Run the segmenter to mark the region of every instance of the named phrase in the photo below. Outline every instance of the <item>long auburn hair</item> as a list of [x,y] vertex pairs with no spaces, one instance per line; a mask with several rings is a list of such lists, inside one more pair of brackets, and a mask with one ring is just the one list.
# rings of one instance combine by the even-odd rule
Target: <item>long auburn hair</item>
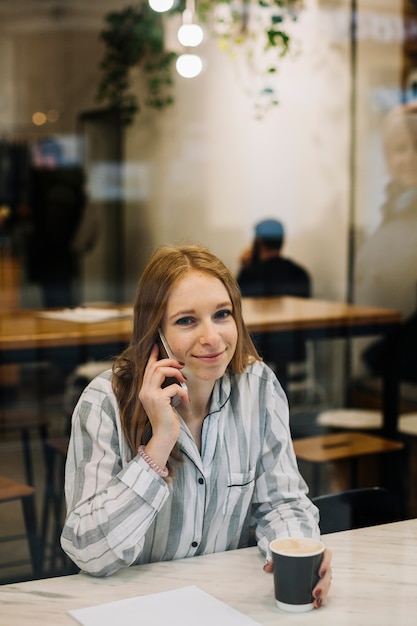
[[158,331],[162,321],[172,287],[185,276],[187,272],[196,270],[207,274],[220,280],[226,288],[233,306],[233,315],[237,328],[237,345],[229,367],[230,373],[242,373],[249,363],[260,359],[243,320],[240,289],[236,281],[222,261],[204,247],[194,245],[166,246],[159,249],[152,255],[142,274],[137,287],[134,303],[134,321],[132,337],[128,347],[123,351],[113,364],[113,388],[120,410],[122,429],[133,453],[137,451],[139,445],[147,443],[151,436],[151,424],[139,398],[139,392],[141,388],[145,369],[152,349],[156,342]]

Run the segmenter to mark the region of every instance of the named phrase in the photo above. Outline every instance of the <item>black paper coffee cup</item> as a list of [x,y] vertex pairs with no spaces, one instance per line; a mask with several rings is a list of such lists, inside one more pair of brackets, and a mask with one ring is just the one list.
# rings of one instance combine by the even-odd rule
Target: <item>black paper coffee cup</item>
[[273,561],[275,599],[278,607],[283,610],[294,612],[310,611],[313,607],[313,600],[312,592],[319,579],[319,569],[325,547],[321,541],[309,538],[296,538],[289,537],[273,540],[270,545]]

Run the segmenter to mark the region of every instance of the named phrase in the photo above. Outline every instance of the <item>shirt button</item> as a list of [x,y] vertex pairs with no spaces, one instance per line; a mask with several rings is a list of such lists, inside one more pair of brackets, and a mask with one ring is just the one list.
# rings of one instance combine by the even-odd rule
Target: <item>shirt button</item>
[[204,480],[201,476],[198,480],[199,484],[202,484],[200,485],[204,484]]
[[194,549],[195,548],[198,546],[198,542],[197,541],[193,541],[191,545]]

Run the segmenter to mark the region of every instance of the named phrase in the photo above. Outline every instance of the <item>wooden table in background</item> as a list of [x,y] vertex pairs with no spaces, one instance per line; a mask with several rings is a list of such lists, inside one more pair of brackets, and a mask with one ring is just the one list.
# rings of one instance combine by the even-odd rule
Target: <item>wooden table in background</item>
[[304,332],[306,336],[314,338],[324,338],[343,337],[376,334],[383,334],[401,322],[401,313],[395,310],[329,301],[284,296],[268,298],[243,298],[243,313],[246,324],[251,332]]
[[[399,311],[345,303],[290,297],[280,297],[276,298],[243,298],[243,314],[250,332],[278,332],[301,335],[305,339],[317,340],[330,339],[350,339],[356,337],[379,335],[385,335],[395,330],[401,322],[401,315]],[[383,432],[386,437],[396,437],[399,401],[399,382],[393,345],[393,351],[386,363],[383,384]]]
[[[250,332],[262,332],[299,333],[306,339],[323,339],[346,338],[386,334],[396,328],[401,322],[401,316],[398,311],[312,299],[289,297],[274,297],[272,298],[243,298],[243,313],[245,321]],[[0,363],[24,362],[28,354],[41,354],[43,350],[75,346],[80,349],[80,361],[87,359],[94,346],[116,345],[121,349],[130,339],[132,328],[132,317],[124,317],[96,323],[78,323],[39,317],[39,310],[18,310],[0,313]],[[398,405],[398,379],[396,375],[394,360],[387,369],[384,381],[384,431],[386,436],[395,436],[397,429]],[[126,305],[118,307],[126,310]]]

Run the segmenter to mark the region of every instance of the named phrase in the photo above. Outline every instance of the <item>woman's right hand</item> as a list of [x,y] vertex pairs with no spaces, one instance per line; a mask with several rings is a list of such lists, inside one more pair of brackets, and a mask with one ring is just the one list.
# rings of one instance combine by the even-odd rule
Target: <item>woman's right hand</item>
[[179,396],[183,402],[189,402],[187,390],[179,385],[174,384],[162,387],[164,381],[167,377],[176,378],[179,382],[185,382],[185,378],[181,372],[182,364],[173,358],[158,359],[158,348],[156,344],[151,352],[144,374],[142,386],[139,394],[139,398],[146,412],[152,427],[152,437],[146,446],[147,454],[161,467],[156,456],[166,457],[162,465],[165,465],[170,453],[178,438],[180,431],[180,423],[178,414],[174,410],[171,403],[173,396]]
[[252,264],[253,260],[253,246],[251,246],[245,249],[244,249],[240,255],[239,260],[240,266],[243,268],[247,268]]

